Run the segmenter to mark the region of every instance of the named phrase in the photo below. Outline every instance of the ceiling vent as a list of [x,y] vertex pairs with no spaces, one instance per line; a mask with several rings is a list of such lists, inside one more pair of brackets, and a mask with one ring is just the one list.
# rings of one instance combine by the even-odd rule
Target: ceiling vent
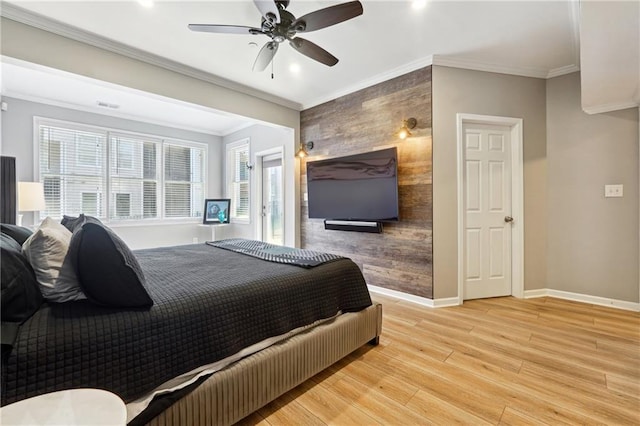
[[99,107],[113,109],[119,109],[120,107],[119,105],[106,102],[102,101],[97,101],[97,104]]

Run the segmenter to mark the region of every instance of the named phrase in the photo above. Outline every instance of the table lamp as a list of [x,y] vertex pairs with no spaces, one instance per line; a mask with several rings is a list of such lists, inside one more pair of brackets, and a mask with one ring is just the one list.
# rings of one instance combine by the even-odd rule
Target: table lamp
[[[44,187],[42,182],[18,182],[18,212],[34,212],[44,210],[46,206],[44,194]],[[22,226],[23,214],[18,214],[18,225]]]

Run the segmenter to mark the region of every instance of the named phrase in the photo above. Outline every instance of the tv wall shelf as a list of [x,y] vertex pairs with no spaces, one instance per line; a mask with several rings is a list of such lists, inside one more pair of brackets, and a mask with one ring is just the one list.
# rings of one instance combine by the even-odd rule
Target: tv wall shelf
[[324,220],[324,226],[326,230],[331,230],[348,231],[357,232],[378,233],[382,233],[383,227],[381,222],[348,221],[330,220]]

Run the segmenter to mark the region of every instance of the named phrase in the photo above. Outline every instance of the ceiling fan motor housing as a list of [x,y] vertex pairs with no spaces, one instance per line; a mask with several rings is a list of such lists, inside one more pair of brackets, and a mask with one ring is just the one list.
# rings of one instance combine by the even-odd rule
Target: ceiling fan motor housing
[[262,22],[262,28],[263,32],[272,38],[276,43],[281,43],[288,39],[291,39],[299,30],[297,24],[295,28],[291,26],[295,19],[295,17],[289,12],[285,10],[280,10],[280,23],[274,25],[263,17]]

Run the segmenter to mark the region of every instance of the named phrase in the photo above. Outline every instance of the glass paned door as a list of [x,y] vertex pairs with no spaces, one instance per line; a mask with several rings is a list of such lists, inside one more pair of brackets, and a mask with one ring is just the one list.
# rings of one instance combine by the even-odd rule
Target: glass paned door
[[284,209],[282,163],[281,157],[274,160],[272,156],[263,158],[262,206],[262,241],[279,245],[284,245]]

